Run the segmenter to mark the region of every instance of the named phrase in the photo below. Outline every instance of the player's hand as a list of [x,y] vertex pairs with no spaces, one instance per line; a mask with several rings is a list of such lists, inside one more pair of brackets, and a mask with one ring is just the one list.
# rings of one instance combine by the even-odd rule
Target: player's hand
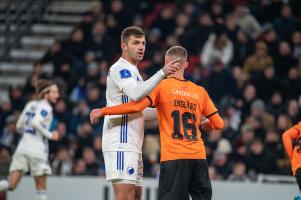
[[59,132],[55,130],[56,131],[52,131],[52,133],[51,140],[56,141],[58,141],[60,137],[60,136]]
[[94,124],[96,119],[101,117],[104,116],[102,110],[103,109],[92,109],[92,111],[90,113],[90,120],[91,124]]
[[211,126],[210,122],[207,118],[206,120],[202,121],[200,126],[201,126],[202,129],[206,132],[212,129]]
[[165,65],[162,69],[165,75],[165,76],[169,76],[169,75],[174,73],[178,71],[180,66],[178,65],[180,65],[178,61],[181,59],[178,58],[174,60],[173,60]]

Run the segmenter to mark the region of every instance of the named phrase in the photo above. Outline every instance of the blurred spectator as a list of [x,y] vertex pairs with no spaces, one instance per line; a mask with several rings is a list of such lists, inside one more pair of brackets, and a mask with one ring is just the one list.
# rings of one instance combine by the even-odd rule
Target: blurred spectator
[[294,99],[292,99],[288,101],[287,112],[288,116],[293,124],[295,124],[299,122],[300,120],[300,109],[298,103],[298,101]]
[[273,65],[273,59],[268,55],[267,48],[266,44],[263,42],[257,42],[255,47],[255,51],[252,55],[247,58],[244,64],[243,69],[245,73],[246,73],[248,77],[253,77],[256,79],[265,68],[269,66]]
[[256,99],[251,105],[251,116],[253,116],[261,121],[262,124],[264,129],[266,129],[274,127],[275,123],[275,119],[274,116],[267,112],[266,111],[265,105],[263,101],[259,99]]
[[[258,80],[254,81],[254,85],[255,85],[258,96],[260,98],[266,101],[268,101],[271,97],[273,93],[277,90],[281,89],[281,85],[280,81],[275,75],[275,70],[273,66],[267,66],[264,70],[263,75],[258,78]],[[273,87],[270,86],[273,85]]]
[[60,147],[58,151],[57,150],[57,155],[53,162],[52,163],[53,174],[56,175],[63,175],[61,176],[71,175],[72,171],[72,162],[69,156],[66,148],[64,147]]
[[221,175],[218,174],[215,167],[214,166],[210,166],[208,167],[208,171],[210,179],[211,180],[222,180],[222,179]]
[[292,128],[293,123],[292,122],[288,116],[287,114],[281,114],[278,116],[277,123],[277,129],[278,133],[282,133],[289,129],[291,126]]
[[229,71],[229,69],[226,69],[223,63],[219,60],[215,60],[212,64],[212,72],[209,77],[208,80],[208,91],[212,100],[218,104],[222,98],[230,97],[238,97],[238,89],[235,81],[232,75]]
[[237,181],[241,182],[248,181],[248,177],[246,173],[246,165],[242,162],[236,162],[235,164],[234,162],[232,169],[232,173],[228,178],[227,180],[233,181]]
[[155,19],[152,25],[152,28],[159,28],[157,29],[161,30],[162,36],[162,40],[165,40],[167,36],[173,32],[176,24],[175,25],[174,15],[174,11],[172,6],[168,6],[163,7],[159,14]]
[[89,119],[89,115],[90,109],[87,103],[88,102],[81,100],[83,101],[79,101],[75,106],[72,112],[72,116],[69,122],[69,129],[72,134],[75,134],[76,132],[77,126],[85,122]]
[[284,105],[283,107],[284,102],[283,98],[280,92],[279,91],[275,91],[271,96],[271,99],[270,97],[269,102],[267,106],[267,111],[277,118],[278,118],[279,115],[284,112]]
[[293,57],[291,49],[288,43],[289,42],[282,41],[279,45],[278,54],[275,59],[275,63],[276,75],[279,77],[283,77],[283,78],[287,76],[288,72],[291,67],[295,67],[297,63],[296,59]]
[[16,116],[12,115],[11,115],[7,117],[5,121],[5,125],[0,135],[0,146],[4,146],[10,150],[12,152],[14,151],[18,143],[20,136],[17,132],[16,127],[16,123],[17,119]]
[[301,58],[301,35],[300,31],[295,31],[292,36],[293,52],[294,59],[295,58],[300,60]]
[[72,175],[79,176],[83,176],[87,175],[86,170],[86,164],[84,160],[82,159],[78,159],[75,161],[75,165],[73,165],[73,170]]
[[278,50],[279,42],[278,37],[276,32],[272,26],[273,25],[268,25],[267,29],[264,35],[264,40],[266,43],[268,47],[268,51],[269,55],[271,55],[274,59],[278,54]]
[[86,164],[86,174],[89,175],[97,175],[98,173],[98,169],[99,165],[94,152],[92,148],[90,147],[85,147],[82,154],[82,158]]
[[247,158],[247,162],[249,167],[248,171],[254,171],[257,173],[275,174],[279,171],[278,170],[277,164],[275,158],[269,156],[261,140],[257,139],[255,139],[251,144]]
[[284,97],[287,99],[292,99],[290,98],[298,99],[300,95],[301,87],[301,79],[299,75],[298,74],[298,70],[296,67],[292,67],[288,69],[288,74],[287,78],[283,79],[282,86],[282,91],[284,95],[285,93]]
[[241,29],[245,31],[248,35],[254,39],[258,36],[261,32],[262,27],[261,26],[254,16],[251,15],[249,10],[247,7],[241,6],[237,6],[235,10],[235,15],[237,22]]
[[210,35],[203,48],[201,55],[201,62],[205,67],[210,68],[210,67],[216,59],[220,59],[221,62],[226,66],[231,62],[233,55],[233,46],[232,42],[228,37],[224,27],[218,27],[213,34]]
[[212,164],[215,168],[217,172],[217,173],[221,175],[222,179],[227,179],[228,177],[231,173],[231,164],[228,155],[224,153],[220,152],[215,152],[213,158],[213,162]]
[[232,63],[234,66],[239,65],[237,66],[242,66],[244,62],[244,61],[253,51],[253,47],[254,45],[252,41],[248,35],[242,30],[240,30],[236,32],[234,46],[234,53]]
[[25,105],[25,101],[23,96],[23,92],[21,86],[11,86],[9,89],[9,96],[11,104],[14,105],[13,108],[14,111],[21,111]]
[[[288,4],[284,4],[281,10],[281,16],[277,17],[274,22],[275,29],[281,40],[289,40],[291,35],[295,31],[297,24],[294,18],[292,17],[291,10],[290,6]],[[284,27],[286,28],[283,28]]]

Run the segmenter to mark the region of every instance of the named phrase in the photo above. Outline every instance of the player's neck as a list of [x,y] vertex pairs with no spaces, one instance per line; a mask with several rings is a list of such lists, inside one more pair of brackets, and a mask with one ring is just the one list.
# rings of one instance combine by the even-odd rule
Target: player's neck
[[136,61],[131,58],[129,58],[131,57],[126,54],[124,52],[121,57],[130,63],[136,66],[138,65],[139,61]]
[[181,72],[180,70],[175,73],[168,76],[170,78],[171,77],[181,80],[185,80],[183,73],[184,72]]

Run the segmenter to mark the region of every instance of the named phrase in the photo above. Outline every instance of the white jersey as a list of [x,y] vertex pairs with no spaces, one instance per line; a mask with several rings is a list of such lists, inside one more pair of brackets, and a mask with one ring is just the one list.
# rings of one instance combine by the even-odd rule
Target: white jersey
[[45,100],[33,100],[28,103],[25,107],[20,116],[21,120],[21,126],[23,130],[23,135],[19,143],[15,153],[18,154],[28,154],[26,155],[42,158],[48,157],[48,139],[36,130],[31,125],[33,120],[40,120],[41,124],[45,129],[49,130],[53,117],[51,105]]
[[[103,131],[103,135],[102,146],[104,152],[109,151],[128,151],[140,153],[142,148],[144,133],[144,121],[143,112],[138,113],[123,115],[117,115],[105,116],[104,120]],[[130,63],[121,57],[116,63],[112,65],[109,71],[107,79],[106,100],[108,106],[119,105],[131,101],[131,99],[122,92],[122,89],[130,84],[134,86],[134,87],[143,82],[143,80],[136,66]]]

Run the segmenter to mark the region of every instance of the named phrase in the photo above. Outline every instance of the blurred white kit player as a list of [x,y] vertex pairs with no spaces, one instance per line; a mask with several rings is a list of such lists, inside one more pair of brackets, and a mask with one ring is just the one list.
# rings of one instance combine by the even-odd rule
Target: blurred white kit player
[[56,103],[59,96],[58,88],[57,85],[50,81],[44,80],[40,80],[37,87],[38,95],[41,97],[37,100],[33,100],[28,103],[20,115],[16,125],[18,130],[23,133],[22,137],[13,156],[12,162],[9,170],[10,174],[8,180],[4,180],[0,181],[0,191],[14,190],[17,186],[23,174],[29,171],[35,180],[37,191],[37,200],[46,200],[46,176],[51,174],[51,169],[48,163],[48,139],[58,140],[58,131],[50,132],[49,130],[53,117],[52,108],[50,103]]

